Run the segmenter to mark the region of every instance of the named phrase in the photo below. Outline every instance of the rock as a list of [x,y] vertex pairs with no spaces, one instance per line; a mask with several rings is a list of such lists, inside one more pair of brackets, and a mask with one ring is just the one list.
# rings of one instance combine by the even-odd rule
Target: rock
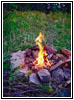
[[24,64],[24,57],[25,51],[21,51],[21,50],[15,53],[12,53],[10,59],[11,67],[16,68],[21,64]]
[[62,91],[62,93],[61,97],[71,97],[71,87],[69,86],[68,88],[64,88]]
[[58,82],[62,82],[64,79],[64,73],[62,69],[60,68],[57,69],[52,72],[52,77],[54,81]]
[[36,84],[40,84],[40,82],[37,76],[37,74],[33,73],[29,76],[29,82],[35,83]]
[[44,69],[42,69],[37,72],[39,73],[37,73],[40,79],[43,83],[46,83],[50,81],[51,77],[51,76],[48,70]]
[[18,80],[19,79],[25,78],[24,79],[26,78],[28,81],[28,71],[27,71],[23,69],[21,70],[16,70],[15,72],[17,76]]
[[23,69],[22,70],[18,70],[16,71],[18,75],[19,76],[25,75],[23,76],[27,75],[28,71],[27,71]]
[[67,68],[63,68],[65,78],[69,80],[71,77],[71,69]]

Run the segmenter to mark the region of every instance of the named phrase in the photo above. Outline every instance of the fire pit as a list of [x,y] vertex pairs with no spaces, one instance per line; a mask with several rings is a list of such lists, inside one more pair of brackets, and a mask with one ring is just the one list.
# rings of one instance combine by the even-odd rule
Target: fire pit
[[62,81],[65,79],[70,80],[71,72],[70,73],[71,61],[71,52],[69,50],[65,49],[61,49],[58,51],[54,49],[47,45],[42,46],[44,45],[42,45],[42,41],[46,40],[44,39],[44,35],[43,35],[40,33],[38,37],[35,40],[35,41],[37,45],[31,48],[27,49],[24,51],[19,51],[15,53],[12,53],[10,60],[11,60],[11,67],[17,68],[16,67],[20,66],[21,70],[18,70],[22,73],[27,74],[30,72],[32,72],[30,76],[29,77],[29,81],[34,83],[36,84],[40,84],[40,82],[44,82],[42,83],[49,82],[53,77],[53,80],[57,82],[57,80],[61,82]]
[[[59,88],[62,88],[63,86],[62,82],[63,83],[64,81],[64,85],[68,86],[69,84],[70,86],[71,80],[71,52],[69,50],[65,49],[55,50],[57,49],[52,48],[48,45],[42,45],[42,41],[46,40],[44,39],[44,35],[43,35],[40,33],[38,37],[35,39],[36,45],[37,46],[34,46],[25,50],[26,51],[19,51],[11,54],[10,60],[11,66],[9,67],[14,68],[16,69],[14,73],[15,73],[17,71],[17,73],[18,77],[21,77],[21,79],[23,74],[24,76],[29,81],[27,82],[31,82],[35,84],[41,84],[50,83],[52,80],[52,83],[57,83]],[[18,71],[17,70],[18,65],[19,67],[20,65],[20,69]]]

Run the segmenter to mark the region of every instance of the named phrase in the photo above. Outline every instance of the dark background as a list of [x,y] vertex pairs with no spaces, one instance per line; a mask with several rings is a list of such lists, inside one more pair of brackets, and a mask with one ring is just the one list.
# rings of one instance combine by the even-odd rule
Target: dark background
[[4,3],[3,5],[4,9],[3,7],[4,10],[13,11],[15,9],[19,11],[26,11],[31,10],[29,11],[34,10],[35,10],[47,13],[47,15],[50,11],[55,12],[53,11],[57,12],[60,11],[70,13],[71,11],[71,3]]

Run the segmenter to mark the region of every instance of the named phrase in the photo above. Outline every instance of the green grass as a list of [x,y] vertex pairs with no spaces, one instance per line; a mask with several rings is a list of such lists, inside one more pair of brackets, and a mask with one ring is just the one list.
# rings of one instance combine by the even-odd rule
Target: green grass
[[4,61],[5,61],[4,64],[5,65],[4,69],[5,68],[9,65],[6,65],[5,64],[7,64],[7,61],[9,56],[12,52],[17,51],[21,49],[21,50],[25,50],[27,48],[31,47],[36,44],[35,43],[34,41],[37,36],[38,36],[39,32],[42,32],[45,36],[45,44],[49,44],[50,46],[55,48],[58,49],[62,48],[66,48],[70,50],[71,48],[71,40],[70,42],[71,38],[71,15],[68,13],[64,13],[60,12],[58,13],[54,13],[50,12],[50,14],[45,14],[41,12],[37,11],[34,11],[30,12],[32,11],[23,12],[13,11],[12,13],[6,12],[3,17],[4,17],[3,28],[3,45]]

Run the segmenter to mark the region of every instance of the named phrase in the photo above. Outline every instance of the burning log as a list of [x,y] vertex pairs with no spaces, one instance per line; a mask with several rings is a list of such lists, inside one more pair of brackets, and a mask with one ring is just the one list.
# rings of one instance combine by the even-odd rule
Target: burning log
[[54,54],[58,51],[55,49],[54,49],[47,45],[44,45],[44,50],[49,51],[49,52]]
[[40,49],[39,50],[38,56],[33,63],[35,65],[42,68],[44,65],[48,65],[51,66],[53,64],[48,60],[49,59],[45,57],[48,55],[46,51],[46,50],[43,49],[42,42],[43,41],[45,40],[44,35],[42,35],[41,31],[39,35],[35,40],[36,44],[38,45]]

